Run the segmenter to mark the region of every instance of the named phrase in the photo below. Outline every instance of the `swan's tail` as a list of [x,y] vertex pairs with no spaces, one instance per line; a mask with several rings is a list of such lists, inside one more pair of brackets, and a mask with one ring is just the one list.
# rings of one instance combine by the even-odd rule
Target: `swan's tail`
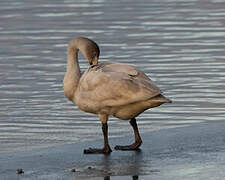
[[154,96],[154,100],[162,103],[172,103],[172,101],[161,94],[159,95],[155,97]]

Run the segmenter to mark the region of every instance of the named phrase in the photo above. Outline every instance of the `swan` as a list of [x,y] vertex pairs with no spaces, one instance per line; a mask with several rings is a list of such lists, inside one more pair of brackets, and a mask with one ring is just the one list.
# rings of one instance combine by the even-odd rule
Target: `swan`
[[[160,90],[144,73],[133,66],[116,62],[108,62],[98,63],[100,52],[98,45],[90,39],[83,37],[79,37],[71,40],[67,48],[67,67],[63,82],[64,93],[66,97],[76,105],[83,111],[96,114],[98,115],[102,125],[102,130],[104,137],[104,147],[100,149],[91,148],[83,150],[85,154],[100,153],[108,154],[112,152],[108,140],[108,127],[107,122],[109,117],[113,116],[122,120],[129,120],[134,132],[135,140],[133,144],[124,146],[120,145],[115,146],[114,150],[136,150],[141,146],[142,142],[136,121],[136,117],[147,109],[159,106],[164,103],[171,103],[171,101],[162,95]],[[78,54],[79,50],[87,60],[90,66],[88,68],[83,74],[81,73],[78,61]]]

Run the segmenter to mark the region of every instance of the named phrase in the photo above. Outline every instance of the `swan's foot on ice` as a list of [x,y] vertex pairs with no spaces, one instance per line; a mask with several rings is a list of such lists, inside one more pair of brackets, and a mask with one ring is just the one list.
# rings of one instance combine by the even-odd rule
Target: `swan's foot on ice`
[[84,154],[110,154],[112,151],[109,145],[108,140],[108,129],[107,120],[107,116],[100,116],[100,118],[102,122],[102,130],[104,137],[104,148],[102,149],[98,149],[92,148],[86,149],[84,150]]
[[140,145],[141,147],[142,141],[138,141],[140,142],[136,142],[130,145],[124,146],[122,146],[118,145],[113,148],[116,150],[122,150],[126,151],[127,149],[127,151],[132,150],[139,150]]
[[86,149],[84,150],[84,154],[110,154],[112,151],[110,147],[105,147],[107,148],[100,149],[92,148]]
[[142,142],[138,129],[136,121],[135,117],[134,119],[133,117],[130,121],[131,126],[133,127],[135,138],[135,143],[131,144],[132,145],[123,146],[117,145],[117,147],[116,145],[114,149],[117,150],[125,150],[123,151],[128,150],[138,150],[142,143]]

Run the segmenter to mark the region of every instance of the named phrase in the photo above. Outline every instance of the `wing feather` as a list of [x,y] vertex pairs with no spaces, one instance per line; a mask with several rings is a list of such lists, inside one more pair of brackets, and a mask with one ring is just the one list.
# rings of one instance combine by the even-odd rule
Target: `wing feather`
[[102,64],[90,68],[85,72],[80,81],[79,91],[85,99],[91,100],[95,102],[101,103],[102,106],[119,106],[137,102],[149,99],[156,96],[161,93],[160,89],[156,87],[152,81],[141,71],[132,66],[124,64],[118,63],[102,63]]

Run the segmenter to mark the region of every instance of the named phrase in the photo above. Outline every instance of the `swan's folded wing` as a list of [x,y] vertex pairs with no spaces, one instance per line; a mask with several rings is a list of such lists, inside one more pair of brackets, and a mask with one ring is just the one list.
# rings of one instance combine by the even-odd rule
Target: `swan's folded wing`
[[119,63],[113,63],[108,62],[100,64],[100,66],[103,72],[118,72],[125,73],[131,76],[137,76],[138,74],[138,70],[134,67],[127,64]]
[[80,92],[82,92],[82,96],[97,103],[101,103],[102,106],[119,106],[137,102],[149,99],[156,96],[161,93],[159,89],[154,84],[150,79],[143,78],[138,76],[132,76],[125,72],[114,72],[106,71],[108,72],[100,71],[89,71],[84,77],[81,81],[82,81],[80,88]]

